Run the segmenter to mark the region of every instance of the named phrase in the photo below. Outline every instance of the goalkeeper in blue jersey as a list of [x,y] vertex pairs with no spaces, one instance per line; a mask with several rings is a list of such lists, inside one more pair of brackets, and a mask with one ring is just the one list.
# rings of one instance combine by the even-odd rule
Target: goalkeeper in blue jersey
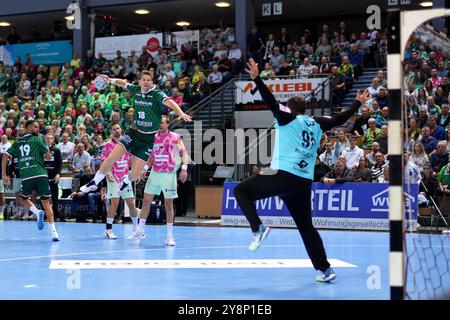
[[275,117],[275,141],[271,166],[274,174],[260,174],[249,177],[235,187],[234,193],[240,207],[250,224],[253,235],[253,239],[249,247],[252,251],[257,249],[271,230],[263,224],[257,214],[255,202],[257,200],[275,196],[279,196],[286,205],[296,224],[304,243],[305,247],[315,269],[323,272],[315,279],[320,282],[329,282],[335,279],[336,275],[328,261],[321,237],[313,225],[311,214],[311,190],[317,151],[323,131],[327,131],[346,122],[370,96],[367,90],[358,95],[350,108],[332,117],[311,117],[305,114],[306,108],[305,100],[301,97],[290,98],[285,106],[278,102],[259,76],[258,65],[254,60],[250,58],[246,71],[254,81],[264,101]]

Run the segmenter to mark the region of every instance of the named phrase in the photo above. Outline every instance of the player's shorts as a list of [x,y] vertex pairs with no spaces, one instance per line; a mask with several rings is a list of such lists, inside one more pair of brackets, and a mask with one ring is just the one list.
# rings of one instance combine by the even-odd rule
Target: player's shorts
[[24,180],[22,179],[21,183],[20,196],[23,198],[27,199],[31,198],[32,192],[36,190],[36,194],[42,198],[49,198],[51,197],[51,193],[49,185],[49,181],[48,177],[38,177],[36,178],[32,178]]
[[120,141],[120,142],[125,148],[129,152],[134,156],[146,162],[149,158],[153,147],[155,134],[144,134],[134,129],[130,128],[129,127]]
[[4,184],[3,180],[0,180],[0,193],[4,193],[5,188],[4,190]]
[[176,172],[169,173],[161,172],[157,172],[151,171],[145,187],[144,193],[149,194],[156,195],[160,195],[161,191],[164,193],[164,199],[173,199],[178,198],[177,191],[177,177]]
[[134,198],[134,194],[133,192],[132,185],[131,184],[126,187],[123,191],[122,195],[120,197],[119,194],[118,195],[119,184],[116,182],[111,182],[107,180],[107,190],[106,195],[108,200],[112,199],[113,198],[117,198],[121,197],[121,198],[125,200],[125,199]]

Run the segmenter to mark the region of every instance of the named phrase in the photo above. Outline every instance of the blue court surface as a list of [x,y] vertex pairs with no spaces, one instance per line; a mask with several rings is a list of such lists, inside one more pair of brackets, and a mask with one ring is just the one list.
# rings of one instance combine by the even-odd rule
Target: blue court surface
[[[295,229],[274,229],[259,249],[253,253],[248,250],[251,234],[249,228],[180,226],[173,228],[177,247],[164,247],[166,227],[162,225],[146,226],[146,240],[132,241],[125,239],[132,232],[132,225],[113,225],[118,240],[108,240],[103,238],[104,225],[87,223],[60,223],[56,225],[61,238],[61,242],[51,242],[48,224],[43,231],[38,231],[34,221],[1,221],[0,228],[0,300],[45,299],[116,299],[218,300],[254,300],[281,299],[285,300],[372,299],[389,299],[388,259],[389,237],[387,232],[320,231],[330,260],[338,276],[334,283],[328,284],[314,282],[318,272],[312,268],[299,234]],[[427,237],[423,244],[445,251],[438,259],[448,257],[449,241],[438,235],[412,235],[417,239]],[[449,290],[450,281],[443,284]]]

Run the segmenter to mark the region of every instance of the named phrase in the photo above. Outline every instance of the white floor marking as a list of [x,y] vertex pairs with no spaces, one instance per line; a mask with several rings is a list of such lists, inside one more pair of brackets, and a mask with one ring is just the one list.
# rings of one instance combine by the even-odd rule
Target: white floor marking
[[[90,255],[107,254],[114,253],[137,252],[166,251],[169,249],[161,244],[161,247],[157,248],[145,249],[137,249],[117,250],[99,251],[57,254],[37,256],[30,256],[10,258],[0,259],[0,262],[7,262],[25,260],[50,258],[65,257],[85,255]],[[249,245],[243,245],[241,246],[233,246],[189,247],[182,247],[178,246],[175,248],[170,249],[183,250],[199,250],[222,249],[236,249],[243,248],[247,249]],[[325,244],[325,248],[330,247],[389,247],[388,243],[385,245],[379,244],[370,245],[362,244],[333,244],[329,245]],[[293,248],[298,247],[304,247],[304,244],[291,245],[264,245],[264,247],[271,248],[276,248],[289,247]],[[431,246],[434,248],[446,248],[450,247],[450,246]],[[131,244],[134,242],[126,240]]]
[[[75,253],[57,254],[37,256],[30,256],[10,258],[0,259],[0,262],[5,262],[25,260],[36,259],[50,258],[65,257],[85,255],[89,255],[106,254],[114,253],[137,252],[166,251],[169,249],[161,244],[161,247],[157,248],[143,249],[137,249],[115,250],[101,251],[81,252]],[[183,247],[179,246],[171,249],[182,250],[196,250],[237,249],[243,249],[248,250],[248,245],[244,245],[240,246],[227,246],[187,247]],[[304,244],[297,244],[295,245],[265,245],[263,246],[269,248],[292,247],[304,247]],[[388,245],[355,245],[342,245],[348,247],[357,246],[361,246],[365,247],[370,246],[388,247]],[[134,242],[127,240],[129,244],[133,244]],[[341,246],[339,245],[329,245],[332,246]],[[330,246],[325,245],[326,248]],[[109,239],[104,241],[110,241]],[[60,242],[64,243],[63,241]]]
[[[48,269],[181,269],[191,269],[246,268],[312,268],[313,266],[309,259],[215,259],[189,260],[52,260]],[[331,266],[337,268],[343,267],[348,268],[354,268],[358,266],[338,259],[329,259]]]

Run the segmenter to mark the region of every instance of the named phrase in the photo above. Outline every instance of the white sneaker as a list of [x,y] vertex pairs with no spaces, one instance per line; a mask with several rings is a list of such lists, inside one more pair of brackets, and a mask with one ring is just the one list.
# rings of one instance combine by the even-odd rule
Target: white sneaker
[[60,239],[59,235],[56,230],[54,231],[52,231],[52,240],[56,242],[56,241],[60,241]]
[[165,245],[168,246],[176,246],[176,243],[173,237],[167,237],[165,241]]
[[89,183],[81,187],[80,186],[80,191],[87,194],[87,193],[95,191],[98,189],[98,186],[96,185],[94,180],[92,179]]
[[335,272],[334,271],[330,266],[328,269],[323,272],[322,273],[322,274],[316,277],[316,281],[321,282],[330,282],[334,280],[337,277]]
[[253,234],[253,238],[251,244],[249,245],[249,249],[250,251],[254,251],[259,248],[263,241],[267,236],[270,232],[271,229],[262,224],[259,226],[259,230]]
[[108,229],[106,230],[105,230],[103,234],[104,238],[109,239],[117,239],[117,236],[113,233],[112,229]]
[[140,240],[145,238],[145,236],[144,232],[139,232],[141,231],[137,230],[136,231],[132,233],[129,237],[126,238],[129,240]]

